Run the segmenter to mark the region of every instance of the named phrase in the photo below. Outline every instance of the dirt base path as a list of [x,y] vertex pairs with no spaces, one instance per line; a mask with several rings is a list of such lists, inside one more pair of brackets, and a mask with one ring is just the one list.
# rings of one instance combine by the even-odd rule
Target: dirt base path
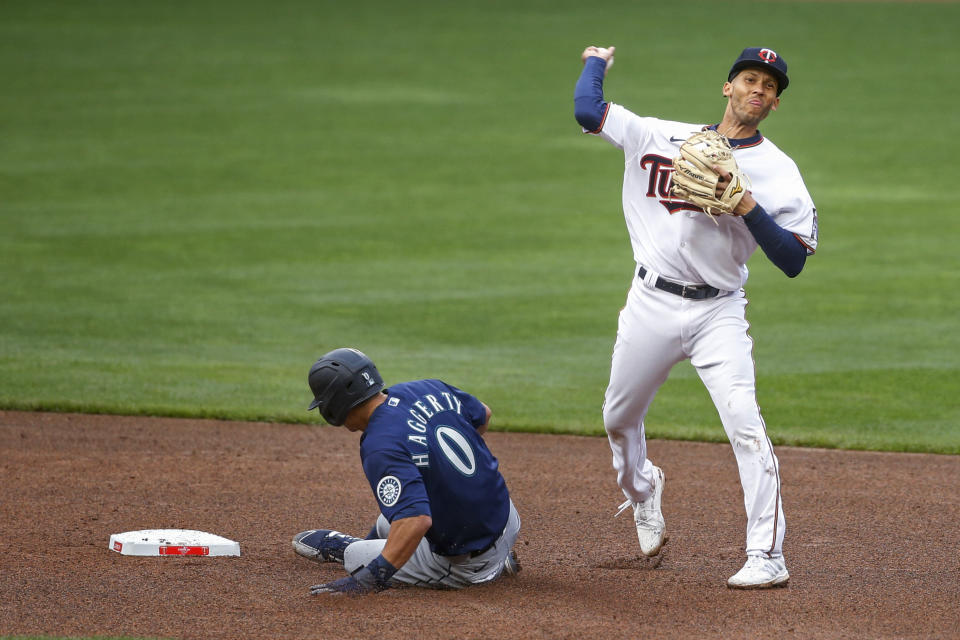
[[[398,589],[360,598],[309,596],[308,586],[341,576],[339,566],[312,564],[291,552],[290,537],[307,528],[334,528],[364,536],[377,512],[359,466],[358,436],[337,428],[273,424],[11,412],[0,412],[0,634],[98,635],[177,638],[640,638],[960,638],[960,456],[869,453],[779,447],[787,522],[785,554],[791,576],[788,587],[760,592],[729,591],[724,581],[743,564],[744,513],[733,456],[729,446],[652,440],[649,454],[665,471],[664,511],[670,542],[653,562],[640,557],[630,517],[612,518],[620,499],[604,438],[489,433],[487,440],[498,459],[524,523],[517,547],[523,569],[518,577],[458,592]],[[110,534],[151,528],[201,529],[240,541],[241,558],[138,558],[108,550]]]

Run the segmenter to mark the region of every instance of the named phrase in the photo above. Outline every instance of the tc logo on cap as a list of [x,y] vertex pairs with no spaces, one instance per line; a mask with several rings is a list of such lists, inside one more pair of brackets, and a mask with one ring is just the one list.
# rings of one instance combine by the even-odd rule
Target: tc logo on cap
[[767,63],[772,63],[776,61],[778,56],[777,56],[776,52],[770,49],[764,48],[759,51],[758,56]]

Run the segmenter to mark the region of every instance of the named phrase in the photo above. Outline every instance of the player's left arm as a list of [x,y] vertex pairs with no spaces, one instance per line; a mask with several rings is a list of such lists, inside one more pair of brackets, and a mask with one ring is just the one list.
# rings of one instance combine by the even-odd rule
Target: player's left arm
[[485,411],[485,418],[483,424],[475,428],[477,432],[481,436],[485,434],[489,425],[490,420],[492,413],[491,409],[486,404],[481,401],[480,403]]
[[[773,219],[753,197],[748,190],[732,213],[742,217],[747,227],[767,257],[790,278],[796,277],[803,270],[808,252],[807,248],[794,234],[779,226]],[[716,166],[721,178],[717,186],[718,196],[722,194],[730,180],[730,174]]]
[[492,414],[491,408],[474,396],[450,384],[442,383],[455,395],[460,406],[459,412],[473,427],[481,437],[487,430]]

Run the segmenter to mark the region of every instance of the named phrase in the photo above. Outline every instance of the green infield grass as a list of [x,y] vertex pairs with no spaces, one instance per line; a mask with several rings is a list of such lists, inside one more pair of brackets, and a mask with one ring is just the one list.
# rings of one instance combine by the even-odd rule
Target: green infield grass
[[[760,128],[798,163],[820,212],[820,248],[798,279],[789,280],[757,252],[747,287],[761,406],[774,442],[815,446],[960,453],[958,205],[952,191],[957,118],[960,3],[723,2],[615,3],[601,7],[575,1],[403,2],[86,2],[7,0],[0,9],[0,229],[0,408],[309,422],[306,373],[317,356],[334,347],[357,346],[373,357],[388,381],[435,376],[473,392],[495,410],[494,429],[602,434],[600,411],[617,319],[634,268],[619,200],[623,155],[604,141],[582,134],[572,115],[572,93],[585,45],[617,45],[617,61],[606,82],[606,96],[643,115],[715,123],[722,113],[721,85],[734,58],[745,46],[771,46],[787,59],[792,80],[780,107]],[[661,389],[647,422],[650,437],[725,440],[719,420],[692,367],[683,364]]]

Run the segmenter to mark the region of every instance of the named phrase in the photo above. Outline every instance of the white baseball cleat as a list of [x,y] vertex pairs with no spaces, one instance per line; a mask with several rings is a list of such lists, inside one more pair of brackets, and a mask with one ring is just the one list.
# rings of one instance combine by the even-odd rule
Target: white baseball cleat
[[749,556],[741,570],[727,580],[727,584],[729,588],[746,589],[759,589],[772,587],[785,584],[790,579],[783,557],[768,558],[761,556]]
[[664,482],[664,473],[659,467],[654,466],[654,482],[652,494],[644,501],[639,503],[634,503],[628,500],[620,506],[617,516],[632,505],[634,512],[634,518],[641,550],[646,557],[653,557],[660,551],[665,541],[665,524],[661,509],[661,504]]

